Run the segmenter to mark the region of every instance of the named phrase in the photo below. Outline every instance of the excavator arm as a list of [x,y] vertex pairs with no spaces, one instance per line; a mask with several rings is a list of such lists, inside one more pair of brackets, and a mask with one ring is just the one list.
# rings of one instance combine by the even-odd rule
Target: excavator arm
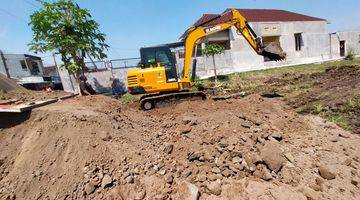
[[257,54],[268,57],[273,60],[281,60],[286,58],[286,54],[277,43],[271,43],[265,47],[262,43],[261,38],[258,37],[249,25],[245,17],[241,15],[239,11],[235,9],[231,10],[216,18],[206,22],[206,24],[211,24],[204,26],[201,25],[192,27],[187,30],[185,38],[185,54],[183,76],[181,82],[186,85],[192,82],[190,72],[191,74],[191,65],[194,48],[198,41],[205,37],[216,33],[225,30],[229,29],[233,26],[237,28],[237,29],[244,37]]

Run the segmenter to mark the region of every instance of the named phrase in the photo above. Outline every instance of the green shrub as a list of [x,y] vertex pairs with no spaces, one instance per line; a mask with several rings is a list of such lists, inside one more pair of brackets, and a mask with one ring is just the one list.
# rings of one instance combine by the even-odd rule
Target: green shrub
[[132,95],[128,93],[127,93],[122,96],[121,97],[121,101],[124,103],[133,103],[139,101],[140,97],[139,95]]
[[351,48],[349,48],[347,54],[345,58],[347,60],[352,60],[350,61],[354,60],[355,56],[354,50]]
[[194,82],[194,87],[199,91],[201,91],[205,89],[204,82],[205,81],[201,80],[198,76],[196,76]]

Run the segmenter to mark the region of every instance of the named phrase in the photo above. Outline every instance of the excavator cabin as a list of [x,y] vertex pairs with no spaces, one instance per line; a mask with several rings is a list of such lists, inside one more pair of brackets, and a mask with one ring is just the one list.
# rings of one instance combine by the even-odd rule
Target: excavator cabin
[[[141,60],[140,61],[139,66],[141,69],[141,74],[139,70],[132,70],[128,72],[128,89],[129,93],[134,94],[142,94],[156,92],[167,92],[176,91],[180,88],[178,84],[179,76],[177,70],[177,65],[176,58],[170,48],[183,46],[182,42],[169,45],[164,45],[152,47],[145,47],[140,49]],[[142,83],[141,86],[137,83],[139,82]],[[158,83],[154,86],[154,82]]]

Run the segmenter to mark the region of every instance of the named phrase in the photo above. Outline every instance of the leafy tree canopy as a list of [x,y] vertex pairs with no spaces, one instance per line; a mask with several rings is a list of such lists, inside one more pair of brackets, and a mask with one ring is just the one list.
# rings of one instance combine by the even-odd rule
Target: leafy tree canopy
[[105,50],[107,50],[108,46],[105,42],[105,35],[99,31],[99,24],[92,19],[89,10],[81,8],[71,0],[59,0],[54,2],[40,1],[42,4],[42,8],[35,12],[30,16],[31,20],[29,24],[33,32],[33,40],[29,45],[31,51],[37,52],[47,52],[51,51],[61,54],[64,65],[69,71],[78,75],[84,68],[84,64],[83,57],[85,53],[97,59],[101,59],[106,58]]
[[210,44],[206,45],[206,46],[202,51],[202,53],[208,57],[223,53],[225,49],[224,48],[223,46],[216,43],[214,43]]

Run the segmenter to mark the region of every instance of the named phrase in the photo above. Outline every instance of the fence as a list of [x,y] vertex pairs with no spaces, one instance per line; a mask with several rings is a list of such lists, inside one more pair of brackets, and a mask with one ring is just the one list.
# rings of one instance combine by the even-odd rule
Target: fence
[[[126,58],[124,59],[115,59],[107,61],[103,61],[85,62],[85,66],[86,66],[88,70],[85,74],[88,80],[88,83],[99,93],[108,93],[112,92],[112,86],[116,85],[120,93],[126,92],[127,84],[126,77],[128,69],[129,70],[136,68],[141,58]],[[77,87],[76,81],[73,76],[69,74],[67,70],[61,69],[60,68],[59,72],[62,82],[65,91],[70,92],[79,92]]]

